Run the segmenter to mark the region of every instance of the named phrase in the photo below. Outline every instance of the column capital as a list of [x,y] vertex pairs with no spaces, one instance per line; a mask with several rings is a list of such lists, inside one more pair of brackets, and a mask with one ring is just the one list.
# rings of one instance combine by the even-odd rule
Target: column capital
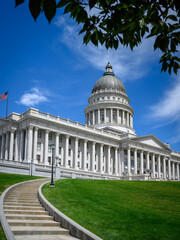
[[17,129],[12,127],[10,130],[10,132],[14,133]]
[[34,129],[36,131],[40,130],[39,129],[39,127],[35,126]]
[[34,126],[33,125],[29,125],[28,124],[27,129],[33,130]]

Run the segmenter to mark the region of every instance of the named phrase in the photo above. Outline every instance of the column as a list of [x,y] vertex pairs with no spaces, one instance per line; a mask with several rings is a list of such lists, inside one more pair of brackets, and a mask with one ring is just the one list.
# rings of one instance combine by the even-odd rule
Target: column
[[84,170],[86,170],[86,166],[87,152],[87,141],[88,140],[84,139],[84,144],[83,151],[83,155],[82,168]]
[[6,136],[5,145],[5,160],[8,160],[9,150],[9,132],[6,132]]
[[153,152],[152,157],[152,176],[155,177],[155,154]]
[[95,142],[92,142],[92,146],[91,155],[91,162],[90,167],[91,171],[94,171],[95,155]]
[[96,112],[92,111],[92,124],[95,125],[95,113]]
[[20,162],[23,161],[23,157],[24,147],[24,131],[25,130],[21,129],[20,138],[20,144],[19,157]]
[[28,128],[26,128],[25,133],[25,145],[24,156],[24,160],[27,161],[27,149],[28,143],[27,145],[28,141]]
[[115,175],[118,175],[118,152],[117,154],[118,150],[119,149],[115,148],[115,164],[114,169],[115,167],[115,173],[114,171]]
[[129,126],[129,112],[127,112],[127,126]]
[[65,142],[65,152],[64,163],[64,167],[68,167],[68,159],[69,145],[69,135],[66,135]]
[[77,165],[78,155],[78,138],[75,138],[74,151],[74,157],[73,166],[76,170],[77,169]]
[[127,150],[127,155],[128,159],[127,163],[128,175],[132,174],[131,173],[131,151],[129,147]]
[[172,168],[173,180],[175,180],[175,164],[176,163],[172,162]]
[[110,161],[111,153],[110,152],[111,148],[112,147],[108,146],[108,154],[107,158],[106,171],[109,175],[110,172]]
[[10,139],[9,152],[9,160],[13,160],[13,153],[14,139],[14,131],[16,130],[12,129],[11,130],[10,135]]
[[14,160],[17,161],[19,161],[19,144],[20,136],[20,132],[18,129],[16,132],[15,145],[15,156]]
[[119,109],[117,109],[117,123],[119,123]]
[[36,126],[34,129],[34,133],[33,148],[33,162],[36,163],[37,163],[37,135],[38,129]]
[[49,130],[45,130],[45,134],[44,145],[44,164],[45,164],[49,165],[48,160],[48,149],[49,145],[48,147],[49,143]]
[[144,162],[143,155],[143,151],[142,149],[140,154],[141,168],[141,174],[144,174]]
[[150,170],[149,157],[149,152],[147,152],[146,159],[147,163],[146,168],[146,170]]
[[160,180],[161,176],[161,162],[160,155],[158,155],[158,177]]
[[104,123],[106,123],[106,108],[104,108]]
[[[56,165],[57,166],[58,165],[56,157],[57,158],[59,159],[59,134],[60,133],[56,132],[55,139],[55,157],[56,161],[55,159]],[[61,153],[62,155],[62,152]]]
[[5,141],[5,134],[2,134],[2,138],[1,147],[1,154],[0,158],[3,159],[4,159],[4,155]]
[[90,113],[91,112],[87,113],[88,117],[88,126],[90,126]]
[[29,164],[32,160],[32,138],[33,126],[29,126],[28,129],[28,135],[27,150],[27,162],[29,162]]
[[169,158],[168,163],[168,177],[170,181],[171,179],[171,160]]
[[122,111],[122,123],[124,126],[125,122],[125,113],[123,109]]
[[[121,177],[122,175],[122,165],[123,155],[123,151],[119,149],[119,173]],[[123,171],[124,173],[124,170]]]
[[99,163],[99,172],[102,173],[102,169],[103,157],[103,144],[100,144],[100,150]]
[[102,123],[101,122],[100,115],[100,109],[98,109],[98,124]]
[[110,112],[110,122],[113,123],[113,109],[111,107]]
[[134,174],[137,174],[137,149],[135,149],[134,152]]
[[163,176],[165,180],[166,178],[166,159],[164,155],[163,157]]
[[131,128],[133,128],[133,116],[131,114],[131,118],[130,125],[131,123]]
[[179,163],[177,163],[177,180],[180,180],[179,171]]

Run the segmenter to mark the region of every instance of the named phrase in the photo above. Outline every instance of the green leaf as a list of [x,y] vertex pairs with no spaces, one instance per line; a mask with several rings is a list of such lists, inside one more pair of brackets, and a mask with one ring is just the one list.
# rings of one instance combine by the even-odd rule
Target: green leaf
[[56,1],[54,0],[44,0],[44,4],[43,7],[44,13],[46,17],[49,22],[49,24],[54,16],[55,16],[56,12]]
[[63,7],[71,2],[71,0],[60,0],[56,7],[59,8]]
[[24,0],[15,0],[15,7],[16,7],[24,2]]
[[35,21],[36,21],[36,20],[39,15],[41,11],[41,4],[42,0],[29,0],[29,9],[31,13],[31,14],[33,17]]

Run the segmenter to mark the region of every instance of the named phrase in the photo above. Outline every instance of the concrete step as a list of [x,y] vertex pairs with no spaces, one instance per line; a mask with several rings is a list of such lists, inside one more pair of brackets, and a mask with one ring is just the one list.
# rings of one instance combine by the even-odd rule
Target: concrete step
[[9,219],[8,222],[10,226],[40,226],[55,227],[59,227],[60,225],[60,223],[58,222],[56,222],[52,220],[24,220],[18,219],[20,220],[14,219]]
[[30,203],[26,203],[12,202],[4,202],[4,207],[5,205],[10,206],[31,206],[29,205],[34,206],[41,206],[40,202],[34,203],[28,204]]
[[39,211],[25,210],[6,210],[5,208],[4,213],[5,211],[5,215],[8,214],[16,214],[29,215],[27,214],[32,215],[48,215],[48,212],[41,210],[43,211],[37,210]]
[[39,206],[12,206],[4,205],[4,209],[7,210],[14,210],[12,209],[17,210],[34,210],[32,211],[37,210],[45,210],[43,207]]
[[24,227],[16,226],[11,226],[11,229],[14,235],[38,235],[36,234],[41,235],[41,234],[52,235],[68,235],[69,233],[70,232],[66,229],[59,227],[39,227],[33,226],[33,228],[30,226],[22,226]]
[[10,202],[21,203],[30,203],[28,204],[35,203],[39,203],[39,200],[37,199],[27,201],[29,200],[19,200],[15,199],[17,200],[11,199],[5,199],[4,203],[5,202],[9,202],[10,200]]
[[6,214],[6,216],[7,220],[12,219],[17,219],[21,220],[19,219],[26,220],[48,220],[53,219],[53,217],[48,215],[31,215],[15,214]]
[[59,235],[16,235],[16,240],[77,240],[77,238],[70,236],[66,235],[68,236],[61,235],[57,236]]

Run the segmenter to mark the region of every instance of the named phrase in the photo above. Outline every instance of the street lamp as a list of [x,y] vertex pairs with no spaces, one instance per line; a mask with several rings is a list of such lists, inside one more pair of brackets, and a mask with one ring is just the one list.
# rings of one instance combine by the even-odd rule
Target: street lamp
[[53,182],[53,167],[54,161],[54,157],[55,153],[54,155],[55,145],[53,144],[51,144],[52,154],[52,167],[51,178],[51,182],[49,186],[50,187],[55,187],[54,183]]

